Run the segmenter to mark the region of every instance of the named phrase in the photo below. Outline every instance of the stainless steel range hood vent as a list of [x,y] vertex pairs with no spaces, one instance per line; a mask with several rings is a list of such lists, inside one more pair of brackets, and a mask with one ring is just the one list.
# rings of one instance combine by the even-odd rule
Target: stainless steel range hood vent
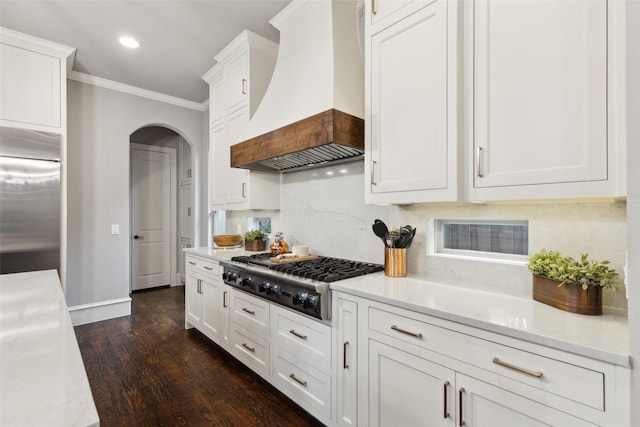
[[322,166],[328,163],[354,161],[362,158],[364,150],[364,72],[358,38],[357,13],[357,0],[294,0],[269,22],[280,31],[279,51],[272,79],[262,101],[251,120],[239,143],[231,146],[231,167],[286,173],[305,168]]

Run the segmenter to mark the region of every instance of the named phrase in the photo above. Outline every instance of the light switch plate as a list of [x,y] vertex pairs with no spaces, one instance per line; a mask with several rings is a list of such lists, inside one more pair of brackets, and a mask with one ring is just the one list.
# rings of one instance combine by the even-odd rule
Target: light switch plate
[[119,235],[120,233],[120,231],[119,224],[112,224],[111,227],[111,234],[114,235]]

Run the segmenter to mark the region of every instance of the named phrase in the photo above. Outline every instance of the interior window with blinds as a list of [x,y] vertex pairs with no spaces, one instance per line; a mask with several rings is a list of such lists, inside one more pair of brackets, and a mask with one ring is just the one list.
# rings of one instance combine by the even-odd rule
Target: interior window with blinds
[[526,260],[528,253],[528,221],[524,220],[444,220],[440,219],[434,221],[435,253],[493,258],[497,259]]

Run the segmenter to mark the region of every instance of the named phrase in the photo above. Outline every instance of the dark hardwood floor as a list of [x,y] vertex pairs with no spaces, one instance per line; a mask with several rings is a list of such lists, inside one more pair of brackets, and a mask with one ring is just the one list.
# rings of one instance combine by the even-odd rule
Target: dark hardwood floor
[[184,330],[184,287],[174,287],[132,294],[132,315],[75,327],[75,331],[102,426],[323,426],[318,421],[195,329]]

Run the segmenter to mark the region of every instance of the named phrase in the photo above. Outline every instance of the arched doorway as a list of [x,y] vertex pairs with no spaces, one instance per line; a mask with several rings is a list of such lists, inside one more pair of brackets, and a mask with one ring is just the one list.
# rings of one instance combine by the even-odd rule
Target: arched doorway
[[184,259],[182,248],[192,246],[194,225],[193,192],[192,178],[194,177],[192,163],[192,151],[189,142],[177,132],[162,125],[153,125],[140,128],[130,135],[130,227],[131,232],[130,249],[130,290],[134,291],[164,286],[180,286],[184,276]]

